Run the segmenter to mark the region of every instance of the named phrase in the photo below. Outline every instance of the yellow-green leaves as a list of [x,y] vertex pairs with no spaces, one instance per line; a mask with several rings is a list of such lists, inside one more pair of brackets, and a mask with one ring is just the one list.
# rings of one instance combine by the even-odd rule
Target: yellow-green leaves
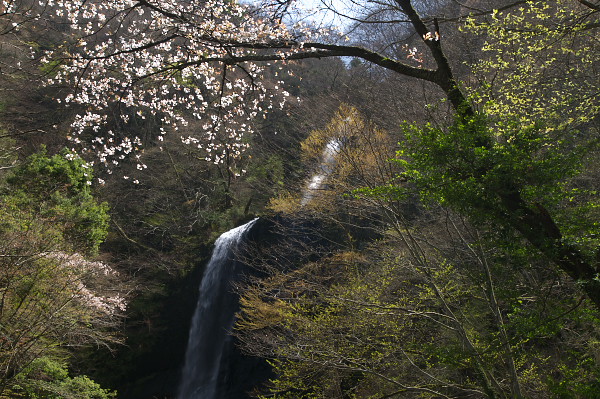
[[543,121],[550,130],[578,126],[593,119],[600,110],[600,82],[597,69],[600,58],[600,44],[597,38],[598,15],[576,2],[564,0],[556,0],[551,2],[539,2],[531,1],[518,8],[502,12],[495,10],[487,20],[467,19],[462,30],[480,35],[484,41],[482,59],[472,67],[479,80],[489,84],[470,88],[471,92],[478,93],[480,105],[485,113],[496,118],[517,121],[524,124]]

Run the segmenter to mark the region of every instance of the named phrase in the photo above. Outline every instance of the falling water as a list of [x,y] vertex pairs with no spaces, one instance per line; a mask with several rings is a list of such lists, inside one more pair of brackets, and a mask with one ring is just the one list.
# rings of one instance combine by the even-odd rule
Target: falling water
[[[221,382],[228,343],[228,332],[233,325],[235,314],[238,307],[238,299],[231,291],[230,283],[239,272],[234,256],[235,251],[247,232],[258,219],[252,221],[222,234],[217,240],[210,260],[206,267],[200,286],[198,302],[192,321],[178,395],[178,399],[223,399],[225,394]],[[325,148],[317,171],[308,183],[300,204],[305,205],[314,198],[318,190],[322,190],[327,178],[335,168],[336,157],[343,145],[339,139],[332,139]]]
[[221,235],[217,240],[210,260],[206,267],[200,286],[197,306],[192,321],[178,395],[178,399],[220,399],[218,383],[223,354],[228,336],[227,332],[231,329],[237,307],[237,297],[231,293],[230,281],[238,274],[234,257],[236,248],[243,239],[244,235],[258,219],[254,219],[249,223],[235,228]]
[[326,179],[331,173],[335,166],[336,156],[339,152],[343,144],[338,139],[334,138],[327,144],[323,152],[317,173],[314,174],[308,184],[305,190],[301,201],[301,205],[304,206],[313,199],[317,191],[323,189],[324,183]]

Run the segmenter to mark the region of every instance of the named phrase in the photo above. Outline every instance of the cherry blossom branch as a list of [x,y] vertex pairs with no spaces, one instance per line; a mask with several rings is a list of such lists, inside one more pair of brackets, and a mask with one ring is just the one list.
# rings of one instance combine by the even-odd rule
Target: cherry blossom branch
[[[281,89],[283,82],[277,82],[274,89],[266,87],[261,79],[262,70],[269,62],[334,57],[355,57],[402,75],[434,83],[444,91],[457,112],[468,103],[457,86],[441,46],[438,22],[434,20],[435,30],[431,33],[408,0],[395,0],[390,4],[406,16],[431,53],[437,65],[436,70],[410,65],[376,51],[358,46],[341,44],[329,34],[318,36],[309,28],[298,26],[292,28],[257,16],[254,9],[224,0],[171,0],[160,3],[150,0],[109,0],[98,2],[56,0],[58,16],[66,16],[80,36],[75,54],[65,60],[50,83],[75,83],[75,91],[61,101],[85,105],[85,113],[77,116],[72,125],[74,142],[83,145],[86,152],[96,152],[104,165],[127,156],[142,145],[140,138],[131,138],[108,130],[108,135],[96,135],[88,148],[79,138],[85,130],[99,131],[100,127],[108,124],[108,117],[119,126],[123,125],[113,117],[114,105],[127,111],[119,116],[126,125],[134,112],[143,120],[146,114],[159,115],[164,125],[170,125],[176,131],[192,118],[202,122],[200,133],[182,140],[205,150],[207,160],[221,162],[232,154],[239,155],[245,147],[242,135],[251,132],[252,120],[278,105],[282,107],[289,93]],[[225,82],[220,71],[229,66],[239,66],[244,73],[232,73]],[[286,1],[279,1],[272,6],[281,11]],[[261,13],[268,15],[273,10],[261,9]],[[159,141],[165,133],[161,126]]]

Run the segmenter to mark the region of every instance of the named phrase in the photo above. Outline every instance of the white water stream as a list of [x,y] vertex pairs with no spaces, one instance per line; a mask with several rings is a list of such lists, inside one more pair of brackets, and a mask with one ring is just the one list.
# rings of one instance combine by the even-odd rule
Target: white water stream
[[205,269],[199,290],[199,296],[196,309],[192,321],[178,395],[178,399],[222,399],[219,395],[219,376],[224,348],[228,337],[228,333],[233,325],[238,299],[231,291],[230,281],[239,273],[235,259],[235,251],[247,232],[258,219],[254,219],[249,223],[235,228],[221,235],[216,241],[211,258]]
[[301,205],[304,206],[314,198],[318,191],[323,189],[327,178],[334,170],[336,161],[336,157],[342,147],[342,143],[337,139],[335,138],[330,140],[323,151],[321,158],[321,162],[317,171],[312,177],[304,191],[303,196],[301,201]]

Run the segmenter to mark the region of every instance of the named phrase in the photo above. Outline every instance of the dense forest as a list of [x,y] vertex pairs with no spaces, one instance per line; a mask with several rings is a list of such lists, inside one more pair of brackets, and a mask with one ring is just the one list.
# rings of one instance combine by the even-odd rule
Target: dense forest
[[217,237],[258,217],[257,228],[239,256],[246,269],[229,289],[239,301],[234,327],[225,332],[237,348],[236,383],[243,384],[245,398],[333,398],[338,399],[439,398],[600,398],[600,2],[594,0],[313,0],[1,0],[0,9],[0,398],[47,399],[63,398],[186,399],[177,390],[198,289]]

